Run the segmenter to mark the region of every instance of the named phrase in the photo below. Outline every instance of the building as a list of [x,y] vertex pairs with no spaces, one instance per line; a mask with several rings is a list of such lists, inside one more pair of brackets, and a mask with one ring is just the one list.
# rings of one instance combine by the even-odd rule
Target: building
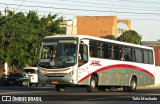
[[147,46],[154,46],[152,45],[160,46],[160,40],[156,40],[158,41],[142,41],[142,45]]
[[66,29],[66,34],[72,34],[76,35],[77,33],[77,20],[78,19],[74,18],[71,20],[67,20]]
[[131,21],[129,20],[118,20],[116,16],[78,16],[72,20],[69,20],[67,24],[66,31],[67,31],[66,34],[81,34],[94,36],[101,37],[114,36],[116,38],[124,32],[124,31],[132,29],[131,28]]

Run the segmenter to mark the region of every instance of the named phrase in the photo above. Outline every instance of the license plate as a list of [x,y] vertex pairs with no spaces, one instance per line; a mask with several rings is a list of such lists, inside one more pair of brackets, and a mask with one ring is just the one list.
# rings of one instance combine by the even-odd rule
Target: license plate
[[53,81],[52,79],[51,84],[58,84],[58,81],[54,80]]

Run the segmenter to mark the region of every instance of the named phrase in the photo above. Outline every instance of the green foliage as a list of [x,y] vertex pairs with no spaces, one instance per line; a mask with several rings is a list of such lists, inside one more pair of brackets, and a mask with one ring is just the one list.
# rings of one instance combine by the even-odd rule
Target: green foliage
[[32,66],[36,66],[38,59],[38,52],[42,38],[49,35],[65,33],[65,31],[60,26],[60,24],[63,20],[63,18],[61,17],[57,19],[57,15],[52,15],[50,14],[46,17],[40,18],[37,13],[33,11],[29,11],[29,12],[26,16],[25,14],[21,12],[14,14],[14,12],[9,11],[9,15],[5,16],[0,15],[0,64],[2,64],[3,63],[5,59],[7,59],[9,63],[9,65],[12,65],[20,67],[24,67],[26,64]]
[[133,30],[128,30],[130,31],[126,31],[116,39],[119,41],[121,41],[135,44],[141,44],[142,37],[135,31]]
[[0,16],[2,16],[1,10],[0,12]]

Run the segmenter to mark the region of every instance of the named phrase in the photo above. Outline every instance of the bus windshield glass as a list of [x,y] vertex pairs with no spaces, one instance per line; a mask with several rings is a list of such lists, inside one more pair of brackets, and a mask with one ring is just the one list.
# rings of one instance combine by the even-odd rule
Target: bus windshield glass
[[67,67],[72,66],[76,63],[76,59],[77,53],[76,55],[77,49],[77,40],[73,39],[65,39],[57,38],[53,38],[49,40],[47,40],[47,39],[43,41],[40,54],[39,63],[40,66],[46,68],[63,68]]

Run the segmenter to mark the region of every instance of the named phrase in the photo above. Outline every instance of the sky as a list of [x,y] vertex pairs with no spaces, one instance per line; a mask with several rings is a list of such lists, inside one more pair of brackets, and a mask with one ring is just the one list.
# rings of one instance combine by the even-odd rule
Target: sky
[[160,0],[0,0],[0,10],[3,14],[4,13],[4,9],[7,8],[16,12],[20,12],[21,11],[25,13],[27,13],[31,10],[33,10],[37,12],[39,16],[43,16],[49,14],[49,13],[53,14],[57,14],[58,16],[62,16],[66,19],[71,19],[77,16],[117,16],[118,19],[127,19],[131,20],[131,29],[137,31],[142,37],[142,41],[155,41],[160,40]]

